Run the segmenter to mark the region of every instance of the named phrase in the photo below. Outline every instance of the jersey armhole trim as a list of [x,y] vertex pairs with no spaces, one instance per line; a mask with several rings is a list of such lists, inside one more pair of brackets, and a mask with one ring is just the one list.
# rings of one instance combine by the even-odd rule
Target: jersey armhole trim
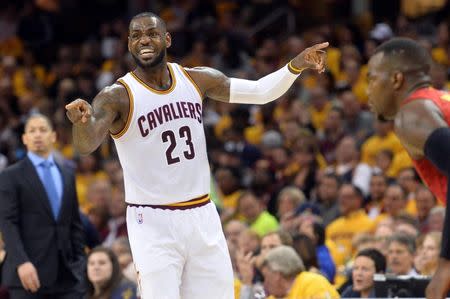
[[123,128],[119,132],[115,134],[110,134],[112,138],[117,139],[124,135],[127,131],[130,125],[134,110],[134,101],[133,96],[129,87],[127,83],[122,79],[118,79],[118,83],[122,84],[125,88],[127,92],[129,101],[129,111],[128,113],[126,122]]
[[199,87],[192,78],[189,74],[185,69],[183,66],[180,66],[181,71],[182,71],[185,75],[195,88],[199,95],[201,100],[203,101],[204,97]]

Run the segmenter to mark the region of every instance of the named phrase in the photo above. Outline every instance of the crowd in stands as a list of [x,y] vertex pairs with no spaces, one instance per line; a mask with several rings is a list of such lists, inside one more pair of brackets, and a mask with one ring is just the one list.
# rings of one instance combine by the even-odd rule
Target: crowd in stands
[[[374,273],[390,273],[398,275],[432,275],[437,268],[445,209],[445,199],[434,197],[418,176],[407,153],[394,133],[392,122],[376,120],[367,105],[366,85],[367,62],[377,45],[394,36],[412,37],[429,50],[433,58],[432,81],[436,88],[450,91],[450,55],[449,22],[447,1],[422,1],[432,3],[426,9],[413,6],[416,1],[390,1],[402,4],[391,19],[381,19],[369,9],[364,14],[342,20],[327,9],[328,18],[305,25],[306,8],[320,15],[321,10],[303,2],[332,3],[334,8],[352,1],[156,1],[157,13],[165,20],[173,38],[173,46],[168,51],[169,59],[186,67],[207,66],[217,68],[229,76],[257,79],[278,69],[306,47],[318,42],[329,41],[327,68],[325,74],[304,71],[291,89],[278,100],[263,106],[227,104],[205,99],[203,116],[211,171],[212,198],[220,214],[234,269],[236,299],[271,298],[303,298],[374,297]],[[93,154],[81,156],[74,151],[71,141],[71,125],[65,115],[64,105],[78,97],[91,101],[97,92],[134,68],[133,60],[127,51],[127,15],[104,20],[79,42],[67,42],[70,37],[56,37],[52,16],[57,15],[59,10],[26,1],[20,4],[8,1],[0,11],[0,170],[24,157],[26,153],[21,142],[24,120],[36,111],[51,116],[58,136],[56,159],[76,170],[77,192],[88,245],[87,273],[89,298],[136,298],[137,279],[127,238],[122,170],[110,138]],[[255,35],[252,30],[258,20],[280,6],[288,7],[298,22],[293,32],[288,32],[279,24]],[[41,20],[32,31],[31,20]]]

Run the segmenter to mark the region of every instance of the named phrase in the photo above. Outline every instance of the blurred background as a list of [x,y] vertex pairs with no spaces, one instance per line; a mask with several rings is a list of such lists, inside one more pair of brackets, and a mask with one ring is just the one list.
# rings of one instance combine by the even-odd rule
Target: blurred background
[[[362,287],[355,286],[353,266],[357,253],[364,249],[375,248],[387,259],[387,266],[381,271],[396,274],[414,273],[429,275],[435,272],[441,240],[432,233],[442,231],[445,208],[422,183],[412,167],[411,160],[392,131],[392,123],[376,121],[367,107],[366,83],[367,59],[378,45],[394,36],[412,37],[429,50],[433,58],[432,76],[434,87],[445,90],[450,90],[449,2],[445,0],[192,0],[153,1],[136,0],[19,0],[0,2],[0,170],[24,157],[27,153],[21,141],[24,119],[38,111],[52,117],[58,136],[57,159],[76,170],[77,188],[81,210],[93,226],[90,248],[100,245],[127,244],[124,222],[125,208],[122,175],[112,140],[108,138],[95,153],[87,156],[79,156],[72,147],[71,126],[65,115],[64,105],[78,97],[91,101],[100,90],[134,68],[134,62],[127,50],[128,22],[132,16],[144,11],[154,12],[163,18],[172,37],[172,46],[168,49],[169,59],[186,67],[209,66],[220,70],[230,77],[257,79],[280,68],[307,46],[329,40],[327,71],[320,75],[305,70],[290,90],[278,100],[263,106],[225,104],[205,99],[204,104],[204,121],[211,167],[213,197],[220,214],[232,257],[236,281],[236,298],[241,298],[244,285],[256,289],[263,280],[258,263],[252,263],[243,256],[249,253],[261,258],[265,248],[285,244],[292,246],[305,264],[306,270],[321,274],[342,294],[345,289],[360,292]],[[128,245],[116,251],[124,271],[133,280],[132,266]],[[276,241],[267,241],[274,231]],[[397,256],[403,247],[405,256]]]

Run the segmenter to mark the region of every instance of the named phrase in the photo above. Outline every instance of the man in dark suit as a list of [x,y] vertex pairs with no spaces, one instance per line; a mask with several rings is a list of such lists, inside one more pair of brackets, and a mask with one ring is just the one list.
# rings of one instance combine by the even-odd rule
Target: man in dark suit
[[43,115],[35,114],[27,120],[24,133],[22,139],[27,149],[27,157],[0,173],[0,230],[3,234],[6,248],[6,257],[2,271],[3,284],[9,288],[11,299],[79,299],[83,297],[83,286],[82,279],[85,267],[85,259],[84,248],[85,240],[79,214],[74,175],[62,166],[56,163],[52,153],[53,145],[56,140],[56,135],[49,119]]

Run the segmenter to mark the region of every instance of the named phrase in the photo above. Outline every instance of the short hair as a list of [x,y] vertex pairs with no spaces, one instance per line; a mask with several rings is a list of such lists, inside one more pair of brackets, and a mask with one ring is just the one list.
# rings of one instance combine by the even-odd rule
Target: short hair
[[426,186],[422,184],[419,184],[419,185],[416,190],[415,193],[416,196],[415,196],[417,199],[417,194],[420,192],[429,192],[427,193],[431,194],[432,198],[434,203],[437,203],[437,199],[436,197],[430,189]]
[[418,229],[419,223],[416,217],[413,216],[407,213],[402,213],[394,217],[394,221],[396,224],[405,223],[410,225],[417,229]]
[[420,71],[424,72],[428,74],[431,68],[432,60],[430,55],[427,50],[414,40],[407,38],[393,38],[378,46],[375,50],[374,55],[378,53],[382,53],[390,60],[388,65],[402,66],[403,68],[399,70],[408,71]]
[[306,201],[306,198],[304,194],[298,187],[292,186],[286,186],[279,192],[278,197],[277,195],[278,201],[282,196],[286,195],[293,200],[296,205],[297,206],[298,206]]
[[274,271],[281,273],[283,277],[288,278],[295,278],[299,274],[306,270],[302,260],[293,248],[289,246],[282,245],[277,247],[270,250],[266,256],[263,261],[263,267],[267,267]]
[[270,232],[264,235],[261,239],[261,240],[267,237],[272,235],[276,235],[278,236],[280,240],[282,245],[292,246],[293,242],[293,238],[292,237],[289,233],[284,230],[281,229],[276,231]]
[[339,175],[338,177],[334,171],[327,171],[322,177],[322,178],[326,178],[333,179],[337,184],[337,185],[338,190],[341,185],[342,183],[341,177],[340,179]]
[[411,254],[414,254],[415,252],[415,239],[409,235],[402,233],[394,233],[388,240],[388,246],[389,246],[394,242],[399,243],[405,246]]
[[376,273],[384,273],[386,270],[386,260],[385,256],[376,249],[370,248],[366,249],[364,249],[357,253],[357,257],[363,256],[366,257],[370,259],[374,262],[375,268]]
[[345,186],[349,186],[352,187],[353,190],[357,197],[361,198],[361,200],[364,200],[364,194],[362,190],[357,186],[351,183],[344,183],[339,187],[342,188]]
[[407,196],[408,192],[399,184],[395,182],[393,183],[388,185],[386,190],[390,188],[396,188],[400,189],[402,193],[403,199],[407,200]]
[[40,118],[44,119],[48,124],[51,130],[53,131],[54,129],[54,127],[50,118],[47,116],[43,114],[39,113],[33,113],[26,119],[24,129],[25,130],[30,120],[31,121],[33,119]]
[[413,180],[417,182],[421,182],[421,179],[418,173],[414,167],[405,167],[401,169],[400,168],[399,174],[405,171],[411,171],[413,175]]
[[437,214],[438,215],[442,215],[440,216],[445,217],[446,209],[445,207],[441,206],[437,206],[433,207],[430,211],[429,216]]
[[382,171],[377,168],[374,168],[372,171],[371,176],[371,180],[374,177],[379,177],[383,178],[384,181],[387,186],[389,182],[389,179]]
[[130,26],[133,21],[140,18],[151,18],[153,17],[157,19],[159,24],[164,31],[168,30],[165,22],[161,17],[154,13],[150,12],[143,12],[134,16],[130,21]]

